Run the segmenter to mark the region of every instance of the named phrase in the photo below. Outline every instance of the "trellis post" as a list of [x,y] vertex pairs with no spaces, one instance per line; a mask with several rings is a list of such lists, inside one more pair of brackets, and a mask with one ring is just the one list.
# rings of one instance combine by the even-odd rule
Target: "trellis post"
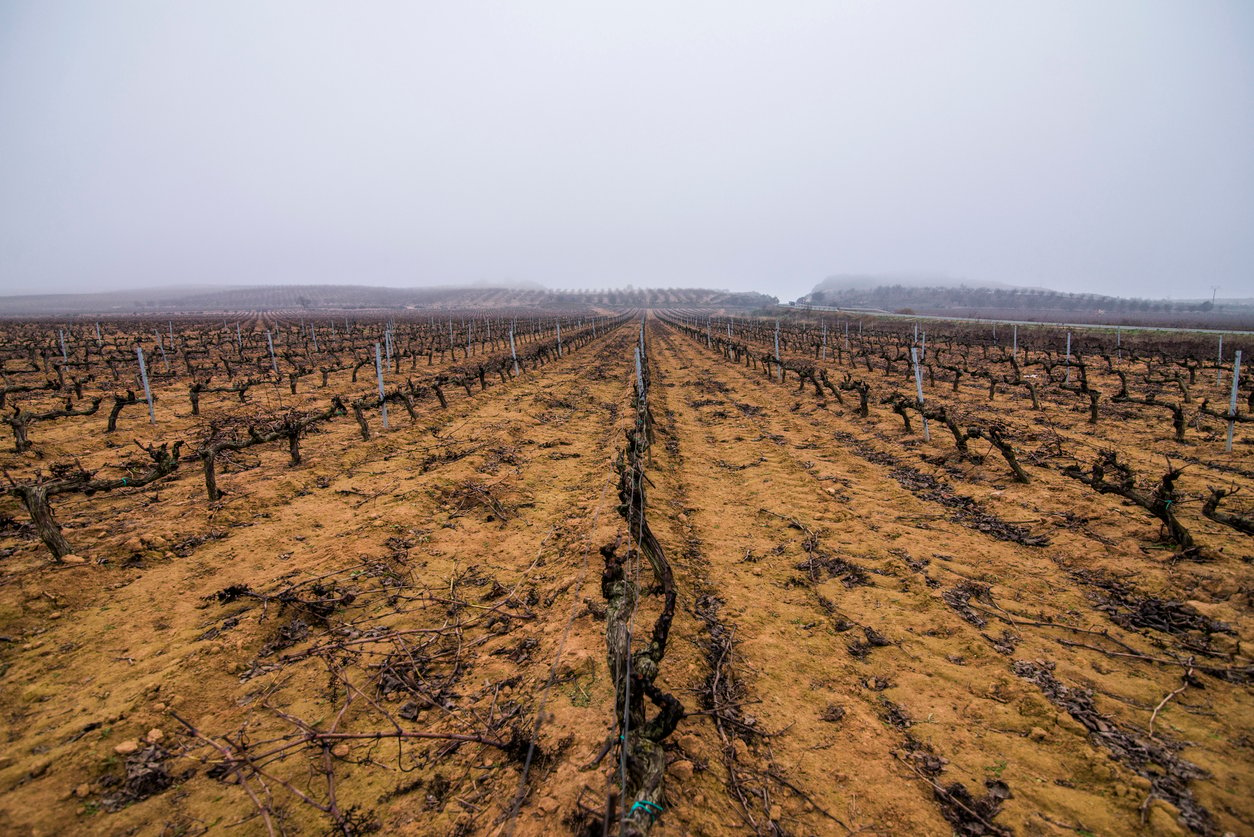
[[925,442],[930,442],[930,433],[928,421],[926,415],[922,415],[922,410],[924,403],[924,398],[922,384],[922,377],[918,359],[918,352],[915,347],[911,347],[911,357],[916,385],[918,403],[922,417],[923,433]]
[[155,426],[155,414],[152,395],[146,368],[144,354],[142,350],[142,346],[136,346],[141,377],[150,416],[150,422]]
[[1227,432],[1225,451],[1230,453],[1232,451],[1239,382],[1242,354],[1242,350],[1236,350],[1234,358],[1233,379],[1231,391]]
[[375,350],[376,368],[378,388],[380,400],[382,423],[385,430],[389,429],[387,410],[387,406],[384,387],[382,361],[380,344],[376,340]]

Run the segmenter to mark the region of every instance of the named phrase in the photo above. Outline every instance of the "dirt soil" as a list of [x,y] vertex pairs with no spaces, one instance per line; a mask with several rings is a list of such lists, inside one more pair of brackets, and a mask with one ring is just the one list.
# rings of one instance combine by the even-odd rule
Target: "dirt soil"
[[[607,666],[600,547],[623,537],[614,466],[630,423],[637,324],[628,324],[535,371],[468,396],[450,387],[448,409],[425,403],[414,420],[394,409],[391,429],[363,442],[350,415],[305,438],[303,464],[293,467],[279,445],[248,449],[218,474],[227,496],[210,505],[196,461],[150,489],[65,498],[53,507],[84,563],[53,564],[16,499],[0,500],[0,691],[6,745],[0,758],[0,832],[7,834],[597,834],[617,775],[614,689]],[[1196,502],[1181,514],[1209,557],[1205,562],[1174,560],[1149,514],[1042,465],[1019,485],[994,451],[980,462],[959,460],[941,431],[926,443],[883,406],[861,420],[854,409],[731,361],[651,316],[647,351],[656,434],[650,466],[649,520],[674,569],[680,604],[657,682],[689,712],[667,744],[666,803],[652,834],[1254,834],[1254,669],[1243,647],[1252,634],[1251,537],[1203,517]],[[1075,404],[1048,403],[1045,423],[1017,396],[989,404],[975,383],[947,402],[1081,452],[1113,447],[1149,475],[1167,454],[1193,457],[1181,484],[1192,497],[1219,480],[1254,493],[1250,456],[1197,437],[1185,448],[1138,413],[1090,428]],[[168,441],[195,433],[185,386],[170,386],[157,432],[130,407],[113,442],[100,433],[104,416],[36,424],[34,452],[2,455],[14,475],[75,455],[93,469],[119,460],[122,440]],[[338,379],[326,390],[304,387],[294,402],[323,408]],[[252,410],[218,394],[201,402],[208,413]]]

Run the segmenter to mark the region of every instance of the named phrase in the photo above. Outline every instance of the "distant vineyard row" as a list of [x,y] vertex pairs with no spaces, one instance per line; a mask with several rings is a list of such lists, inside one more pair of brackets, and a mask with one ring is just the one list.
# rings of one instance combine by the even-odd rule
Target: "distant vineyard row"
[[178,289],[82,294],[12,296],[0,298],[0,315],[24,316],[98,313],[124,314],[161,311],[195,313],[226,311],[303,311],[315,309],[353,310],[358,309],[434,308],[444,310],[472,310],[527,307],[544,309],[601,306],[646,307],[707,306],[750,308],[774,304],[777,299],[761,294],[699,289],[641,289],[552,291],[544,289],[463,288],[391,288],[338,285],[294,285],[213,289]]

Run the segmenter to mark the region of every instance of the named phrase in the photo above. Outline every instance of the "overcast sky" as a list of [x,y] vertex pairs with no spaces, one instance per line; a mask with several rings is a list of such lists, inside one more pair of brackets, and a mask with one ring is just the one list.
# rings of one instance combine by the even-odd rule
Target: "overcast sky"
[[1254,296],[1254,2],[1080,0],[1076,2],[514,2],[69,2],[0,0],[0,293],[73,291],[173,283],[367,283],[409,286],[432,281],[528,280],[555,287],[646,285],[757,289],[791,300],[831,273],[935,273],[967,279],[1142,296]]

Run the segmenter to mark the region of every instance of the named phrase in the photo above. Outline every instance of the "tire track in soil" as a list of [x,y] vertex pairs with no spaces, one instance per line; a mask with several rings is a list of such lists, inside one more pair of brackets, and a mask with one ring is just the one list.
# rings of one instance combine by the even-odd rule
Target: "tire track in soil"
[[[687,691],[684,699],[690,713],[675,737],[677,754],[671,762],[670,798],[683,801],[654,832],[660,834],[716,834],[738,829],[761,834],[784,834],[783,809],[773,801],[789,781],[774,762],[766,735],[770,733],[754,716],[755,699],[742,680],[743,661],[734,625],[720,614],[725,603],[709,574],[702,541],[691,522],[691,508],[685,476],[683,436],[664,389],[671,370],[663,371],[654,354],[651,358],[655,385],[652,391],[656,432],[665,443],[655,446],[653,508],[669,508],[670,516],[654,513],[658,531],[667,543],[682,544],[682,549],[671,549],[671,563],[676,571],[679,600],[668,658],[673,670],[687,672],[671,679]],[[833,822],[813,816],[814,824],[821,830],[833,827]],[[735,808],[729,812],[720,802],[724,798]],[[806,804],[806,811],[815,812],[814,804]]]
[[[678,509],[670,535],[685,543],[677,567],[687,620],[676,628],[695,648],[709,648],[712,610],[734,644],[734,657],[727,666],[739,680],[744,714],[773,736],[748,743],[736,738],[732,744],[753,788],[769,788],[770,803],[757,802],[752,811],[767,833],[826,833],[843,830],[790,789],[762,775],[771,768],[820,807],[847,823],[915,833],[943,832],[947,827],[914,783],[898,781],[888,756],[901,737],[880,722],[876,706],[864,700],[846,708],[845,719],[832,723],[818,718],[843,696],[828,659],[841,651],[838,636],[797,628],[799,624],[820,622],[805,595],[781,595],[772,568],[760,561],[779,544],[772,538],[764,539],[758,510],[775,487],[762,483],[758,467],[748,476],[738,471],[729,485],[728,472],[716,464],[730,454],[707,438],[714,430],[686,404],[693,381],[691,359],[679,352],[670,332],[655,329],[655,408],[669,457],[656,497],[667,491]],[[705,718],[678,738],[681,746],[696,761],[721,766],[723,744],[713,722]],[[738,447],[737,461],[763,461],[779,471],[772,443],[759,441]],[[730,826],[726,818],[713,825],[697,810],[679,808],[685,830],[715,833]],[[736,804],[737,796],[724,766],[713,789],[698,775],[700,791],[708,800],[723,796]],[[699,671],[688,688],[694,693],[704,692],[715,673],[700,653],[688,669]],[[862,794],[851,771],[859,760],[884,791]],[[847,762],[834,758],[837,750],[854,757]],[[782,491],[805,492],[799,486],[783,484]]]
[[[810,681],[836,689],[847,711],[855,700],[861,703],[861,717],[868,725],[894,713],[865,694],[885,682],[892,684],[877,694],[904,707],[915,722],[910,733],[953,762],[939,782],[960,778],[976,793],[982,781],[1005,773],[1014,793],[997,823],[1041,826],[1043,815],[1103,830],[1129,830],[1139,825],[1139,804],[1149,783],[1108,762],[1104,755],[1075,736],[1085,733],[1015,678],[1003,656],[989,651],[997,638],[1022,657],[1054,658],[1083,682],[1092,682],[1094,671],[1113,673],[1101,686],[1127,693],[1112,697],[1150,708],[1173,687],[1173,675],[1058,646],[1029,632],[994,638],[963,622],[930,587],[939,585],[926,568],[1005,586],[997,592],[1013,601],[1082,613],[1090,609],[1087,601],[1039,550],[999,543],[939,520],[926,533],[896,521],[897,514],[926,516],[927,508],[875,466],[831,444],[831,428],[822,428],[827,441],[780,406],[779,385],[703,354],[683,337],[670,332],[661,343],[678,373],[670,379],[684,388],[678,399],[701,405],[702,417],[680,415],[678,431],[685,440],[705,440],[705,453],[688,454],[689,470],[705,470],[704,482],[692,477],[699,497],[727,496],[731,522],[701,520],[696,526],[717,529],[731,561],[746,551],[762,559],[753,570],[733,569],[720,589],[748,590],[772,585],[781,592],[758,596],[757,608],[768,602],[780,613],[774,625],[810,624],[818,607],[796,607],[797,617],[784,611],[796,581],[788,576],[789,563],[767,569],[773,550],[795,561],[801,531],[786,531],[786,521],[745,523],[759,506],[813,522],[802,524],[820,532],[821,553],[837,552],[865,568],[873,584],[849,589],[838,579],[821,583],[814,594],[835,603],[840,619],[884,633],[892,645],[871,648],[864,663],[850,664],[848,649],[828,638],[817,644],[842,677],[814,676]],[[852,765],[865,778],[867,762],[884,762],[889,748],[881,740]],[[764,542],[753,528],[774,528]],[[747,643],[748,626],[739,621],[738,635]],[[789,447],[805,450],[803,462]],[[790,682],[785,675],[760,679]],[[937,545],[958,556],[935,553]],[[873,793],[882,798],[882,778]],[[767,657],[780,649],[766,645]],[[746,650],[756,665],[762,658]]]

